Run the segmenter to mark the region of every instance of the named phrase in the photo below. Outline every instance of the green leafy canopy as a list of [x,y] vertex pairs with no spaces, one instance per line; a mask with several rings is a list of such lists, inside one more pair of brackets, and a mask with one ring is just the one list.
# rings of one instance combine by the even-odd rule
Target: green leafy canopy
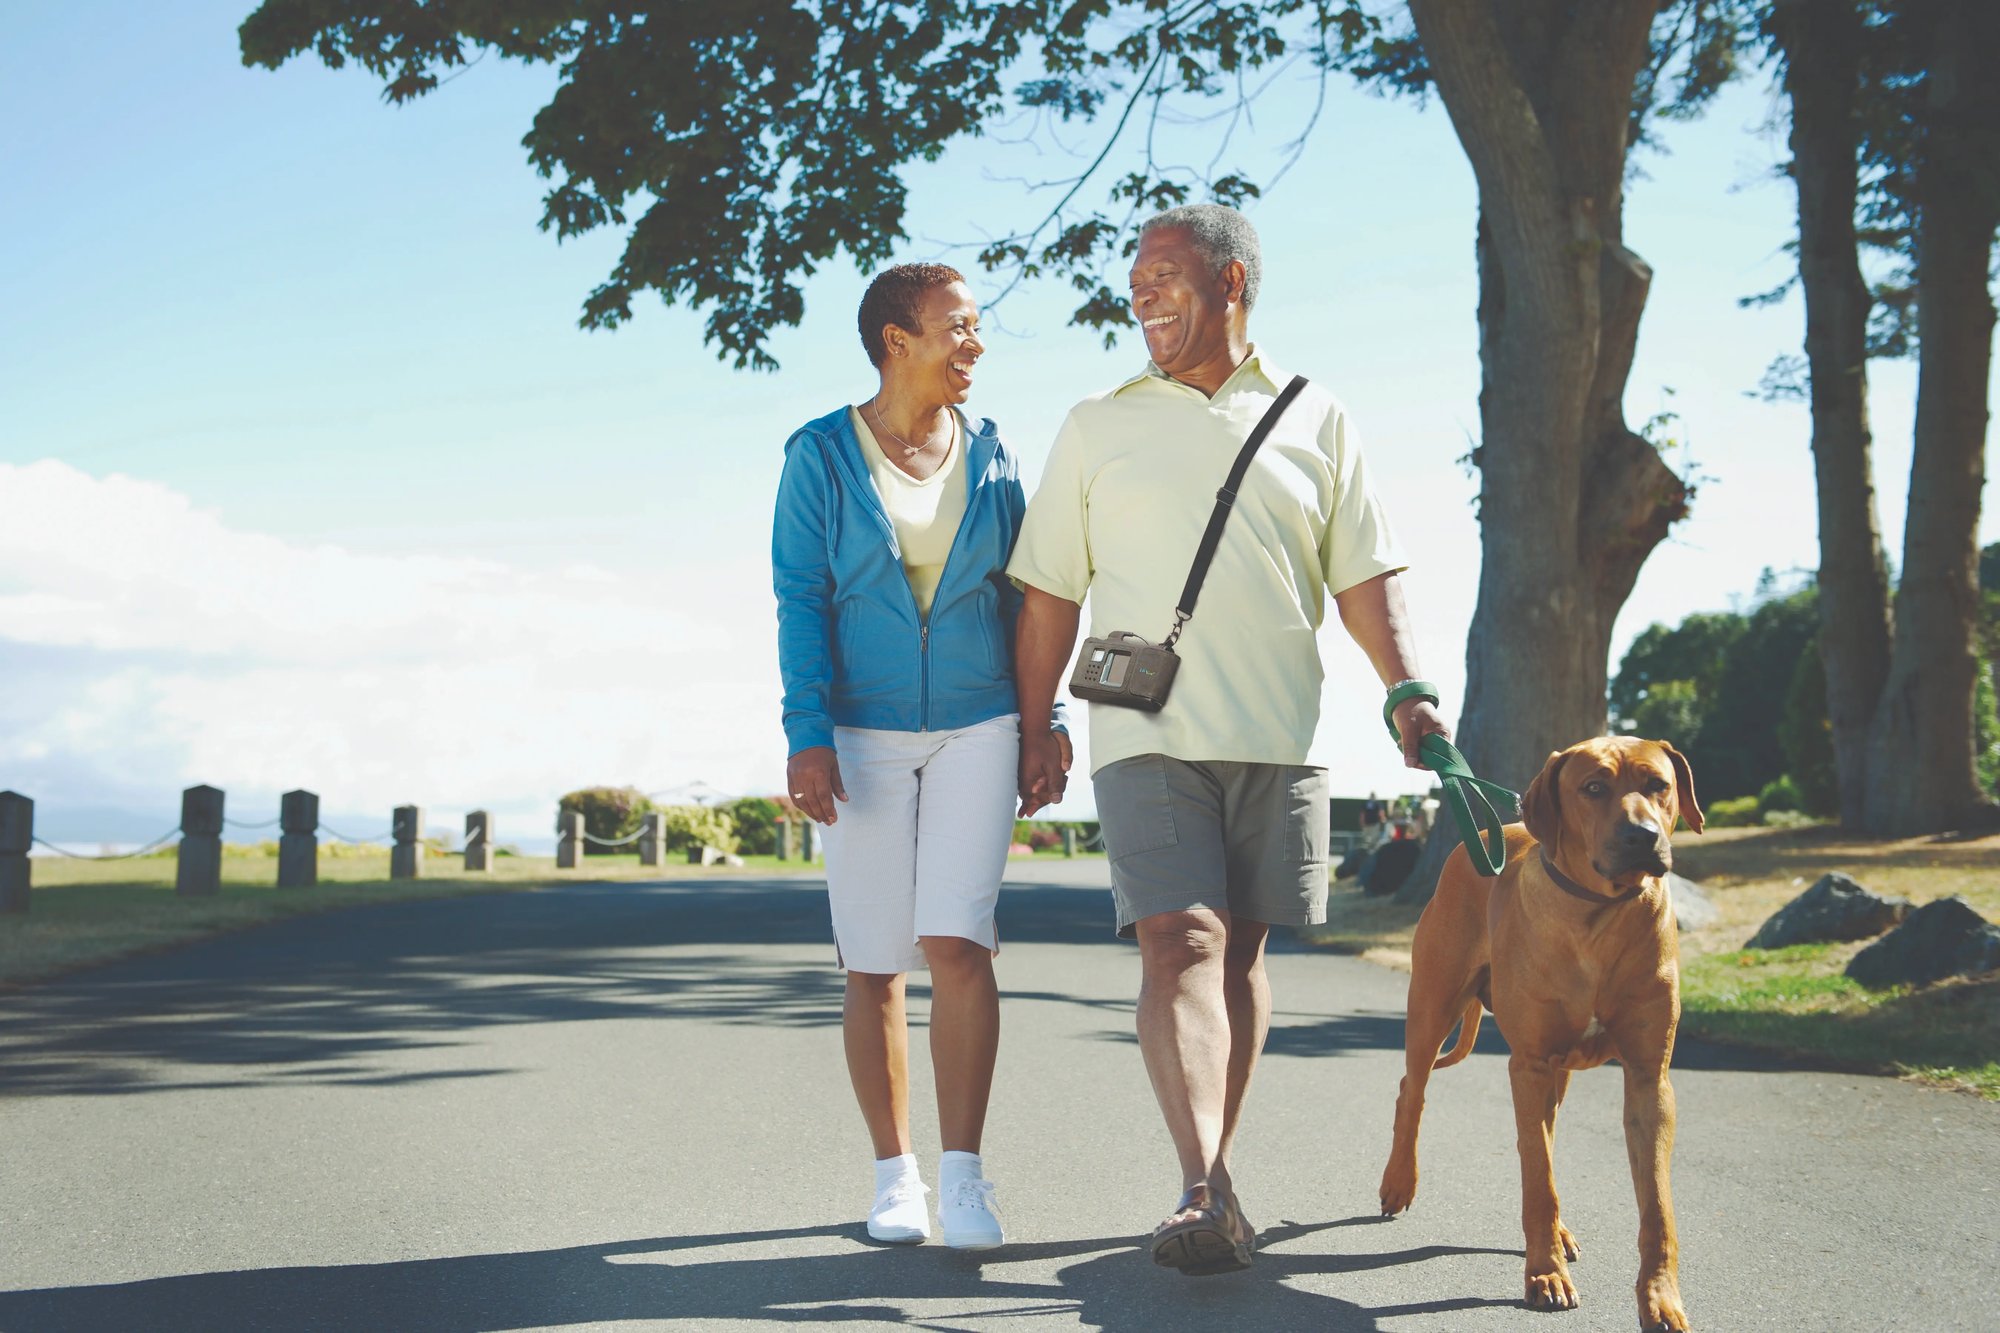
[[[1059,196],[1054,206],[978,248],[978,262],[999,278],[998,300],[1021,281],[1053,277],[1079,294],[1072,322],[1113,333],[1131,317],[1107,277],[1136,246],[1135,225],[1146,214],[1199,197],[1237,205],[1257,198],[1288,170],[1317,120],[1328,78],[1340,71],[1377,90],[1423,93],[1429,69],[1400,5],[1349,0],[673,0],[264,0],[239,29],[244,63],[274,68],[305,54],[335,69],[354,62],[382,81],[385,100],[398,105],[427,94],[485,55],[557,68],[561,83],[522,141],[534,168],[549,181],[539,225],[562,240],[610,227],[626,236],[619,262],[583,303],[580,325],[605,330],[624,324],[642,292],[706,311],[705,339],[737,367],[775,368],[768,340],[804,315],[803,280],[841,254],[865,270],[889,261],[905,238],[905,167],[938,159],[950,143],[1025,122],[1031,136],[1072,121],[1091,123],[1101,150],[1073,177],[1030,184]],[[1224,116],[1223,148],[1270,79],[1296,67],[1317,75],[1321,97],[1284,163],[1262,182],[1225,163],[1223,151],[1204,168],[1163,165],[1153,154],[1156,129]],[[1734,32],[1718,37],[1714,0],[1663,0],[1654,61],[1638,93],[1634,122],[1698,105],[1719,84]],[[1081,201],[1100,169],[1113,172],[1098,208]],[[1140,157],[1134,170],[1105,166],[1122,140]],[[1214,101],[1223,109],[1198,118],[1167,108]]]

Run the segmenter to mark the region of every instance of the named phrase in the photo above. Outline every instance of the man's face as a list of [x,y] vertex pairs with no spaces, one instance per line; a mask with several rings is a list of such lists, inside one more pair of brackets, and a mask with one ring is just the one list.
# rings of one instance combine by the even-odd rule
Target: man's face
[[1224,353],[1228,345],[1227,316],[1233,299],[1240,301],[1243,279],[1242,264],[1233,261],[1213,275],[1185,228],[1158,228],[1143,235],[1130,275],[1132,310],[1140,322],[1150,356],[1159,369],[1176,378]]

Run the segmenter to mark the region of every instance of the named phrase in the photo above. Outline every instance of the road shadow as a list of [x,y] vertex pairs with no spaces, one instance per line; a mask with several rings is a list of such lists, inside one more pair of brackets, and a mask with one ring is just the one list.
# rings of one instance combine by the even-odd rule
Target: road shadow
[[[1469,1296],[1376,1309],[1295,1288],[1287,1279],[1405,1267],[1450,1257],[1520,1252],[1432,1245],[1392,1252],[1338,1256],[1291,1254],[1284,1247],[1326,1227],[1360,1224],[1365,1218],[1311,1226],[1288,1224],[1264,1232],[1258,1261],[1249,1272],[1195,1281],[1156,1268],[1134,1238],[1085,1239],[1013,1245],[982,1257],[938,1247],[868,1246],[858,1225],[654,1238],[546,1250],[364,1264],[290,1267],[191,1274],[123,1283],[0,1292],[0,1327],[66,1333],[140,1327],[155,1333],[232,1333],[236,1330],[396,1329],[401,1333],[480,1333],[484,1330],[655,1321],[707,1323],[735,1320],[828,1326],[867,1321],[952,1329],[960,1319],[1064,1315],[1094,1329],[1154,1333],[1175,1329],[1312,1328],[1347,1333],[1378,1331],[1382,1317],[1516,1304],[1511,1300]],[[815,1240],[835,1243],[831,1252],[748,1257],[728,1247]],[[1054,1283],[1008,1277],[1016,1264],[1059,1262]],[[962,1304],[950,1314],[911,1308],[917,1302]]]
[[[832,1027],[840,1022],[842,977],[834,965],[823,885],[806,879],[571,884],[545,891],[395,903],[296,918],[0,994],[0,1095],[109,1094],[310,1082],[360,1087],[485,1077],[508,1070],[447,1066],[418,1073],[384,1068],[387,1054],[467,1044],[470,1034],[495,1025],[654,1017],[729,1025]],[[1056,943],[1133,952],[1110,932],[1108,896],[1101,887],[1008,886],[997,909],[1003,944]],[[1354,1015],[1277,1015],[1266,1050],[1273,1056],[1319,1057],[1402,1047],[1401,1015],[1366,1011]],[[1798,1066],[1749,1051],[1684,1040],[1674,1062],[1681,1068],[1780,1069]],[[1087,1005],[1119,1013],[1106,1039],[1129,1042],[1131,1003],[1047,992],[1006,991],[1007,998]],[[753,951],[771,945],[806,946],[825,955],[808,961]],[[1495,1024],[1486,1023],[1477,1051],[1506,1054]],[[1299,946],[1280,936],[1273,948],[1287,953]],[[914,976],[912,994],[927,993],[922,976]]]

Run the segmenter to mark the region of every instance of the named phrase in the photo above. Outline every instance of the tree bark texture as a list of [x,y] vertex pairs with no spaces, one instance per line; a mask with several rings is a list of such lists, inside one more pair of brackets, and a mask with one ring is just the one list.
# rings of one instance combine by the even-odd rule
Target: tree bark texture
[[1791,101],[1792,173],[1798,194],[1799,268],[1806,313],[1805,348],[1810,371],[1812,436],[1819,518],[1821,647],[1843,826],[1864,827],[1871,724],[1888,675],[1891,637],[1889,585],[1872,476],[1865,337],[1873,298],[1861,273],[1855,224],[1858,138],[1856,104],[1863,22],[1856,0],[1778,0],[1772,28],[1785,56],[1785,85]]
[[[1478,180],[1482,439],[1475,456],[1481,471],[1482,562],[1477,607],[1467,646],[1468,686],[1458,728],[1458,742],[1477,772],[1519,790],[1553,751],[1604,732],[1610,632],[1645,559],[1687,507],[1688,491],[1649,444],[1625,425],[1622,402],[1651,276],[1649,266],[1622,244],[1622,194],[1634,82],[1645,58],[1657,0],[1411,0],[1410,9],[1442,99]],[[1457,835],[1446,821],[1399,898],[1423,901]]]
[[1910,494],[1890,668],[1871,731],[1866,820],[1871,832],[1901,837],[1953,828],[1969,818],[1980,800],[1974,764],[1973,713],[1978,637],[1977,525],[1984,475],[1987,400],[1995,311],[1987,282],[1994,235],[2000,220],[2000,190],[1994,179],[2000,123],[2000,85],[1987,62],[2000,40],[2000,8],[1990,0],[1946,0],[1936,6],[1917,190],[1916,272],[1919,292],[1919,380]]

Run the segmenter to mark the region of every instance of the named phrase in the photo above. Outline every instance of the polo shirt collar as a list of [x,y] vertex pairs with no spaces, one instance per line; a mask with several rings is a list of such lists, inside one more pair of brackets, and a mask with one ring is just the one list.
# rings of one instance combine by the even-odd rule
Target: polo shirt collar
[[[1252,375],[1259,376],[1274,388],[1288,382],[1290,378],[1263,353],[1255,342],[1249,345],[1245,359],[1219,388],[1215,396],[1219,398],[1236,387],[1241,387],[1240,382]],[[1170,385],[1181,385],[1149,359],[1140,373],[1129,378],[1112,391],[1114,396],[1130,388],[1152,381],[1160,381]]]

